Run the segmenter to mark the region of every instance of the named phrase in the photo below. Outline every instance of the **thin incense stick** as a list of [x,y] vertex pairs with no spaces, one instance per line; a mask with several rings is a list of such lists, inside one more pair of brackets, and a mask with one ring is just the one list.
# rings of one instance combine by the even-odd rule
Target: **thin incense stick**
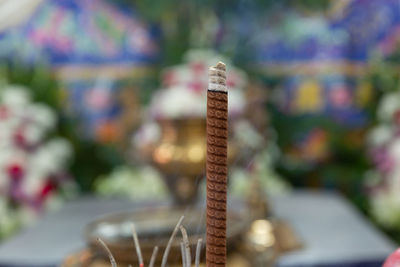
[[155,246],[153,250],[149,265],[149,267],[153,267],[155,263],[156,258],[158,251],[158,246]]
[[195,263],[195,267],[199,267],[200,261],[202,240],[201,238],[199,239],[198,240],[196,248]]
[[140,245],[137,234],[134,224],[131,225],[132,235],[133,239],[136,250],[136,251],[138,258],[139,263],[139,267],[144,267],[144,263],[141,250]]
[[217,65],[209,69],[209,82],[207,94],[207,160],[206,164],[207,184],[207,200],[206,263],[206,267],[222,266],[226,266],[226,235],[227,191],[227,154],[228,132],[228,94],[226,84],[226,65],[220,61]]
[[110,262],[112,266],[113,267],[117,267],[117,264],[114,257],[113,256],[110,250],[106,244],[105,245],[104,241],[99,238],[97,239],[98,241],[102,246],[105,250],[109,258]]
[[191,267],[191,254],[189,241],[186,229],[182,226],[180,226],[180,229],[182,234],[183,242],[185,250],[185,255],[186,263],[185,265],[189,267]]
[[185,246],[183,242],[180,243],[180,244],[182,259],[182,266],[185,267],[187,266],[186,262],[186,258],[187,256],[185,250]]
[[166,248],[163,255],[162,260],[161,267],[165,267],[166,266],[169,253],[170,249],[171,249],[172,243],[177,233],[182,222],[184,218],[184,216],[182,216],[179,220],[177,224],[174,229],[174,230],[169,240]]

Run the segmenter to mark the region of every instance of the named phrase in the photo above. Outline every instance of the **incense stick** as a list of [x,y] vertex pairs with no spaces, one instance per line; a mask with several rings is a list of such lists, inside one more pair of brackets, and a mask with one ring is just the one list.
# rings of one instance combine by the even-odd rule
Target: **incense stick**
[[134,224],[131,225],[132,235],[133,239],[136,250],[136,251],[138,258],[139,263],[139,267],[144,267],[144,263],[141,250],[140,245],[137,234]]
[[189,241],[186,229],[182,226],[180,226],[181,234],[182,232],[183,243],[185,247],[185,252],[186,266],[191,267],[191,254]]
[[201,238],[199,239],[198,240],[196,248],[195,263],[195,267],[199,267],[200,261],[202,240]]
[[182,216],[179,220],[173,231],[173,232],[169,240],[166,248],[164,252],[162,260],[161,267],[165,267],[166,266],[169,253],[170,249],[171,249],[172,243],[177,233],[182,222],[184,218],[184,216]]
[[185,250],[185,246],[183,242],[180,243],[180,244],[182,259],[182,266],[185,267],[187,266],[186,262],[186,258],[187,256]]
[[156,258],[158,251],[158,246],[155,246],[153,250],[149,265],[149,267],[153,267],[155,263]]
[[[181,230],[183,240],[180,244],[181,248],[182,260],[183,267],[191,267],[191,255],[190,244],[186,229],[181,225],[184,218],[184,216],[182,216],[175,227],[173,232],[170,238],[166,248],[162,259],[163,261],[161,266],[166,266],[166,261],[174,239],[179,229]],[[139,266],[142,267],[145,265],[143,260],[138,237],[134,224],[132,224],[132,234],[138,256],[139,262]],[[105,242],[98,238],[97,240],[106,252],[109,258],[112,267],[118,267],[115,259]],[[200,238],[197,242],[195,260],[195,267],[199,267],[201,254],[202,239]],[[149,267],[154,267],[155,262],[157,257],[158,250],[160,249],[156,245],[153,250],[149,264]],[[127,266],[132,267],[132,264]]]
[[226,266],[226,239],[227,185],[227,151],[228,129],[228,94],[226,84],[226,65],[220,61],[217,65],[209,69],[209,82],[207,94],[207,161],[206,165],[207,183],[207,224],[206,237],[206,261],[207,267],[222,266]]
[[105,250],[109,258],[110,262],[112,266],[113,267],[117,267],[117,264],[114,257],[113,256],[110,250],[106,244],[105,245],[104,241],[99,238],[97,239],[98,241],[102,246]]

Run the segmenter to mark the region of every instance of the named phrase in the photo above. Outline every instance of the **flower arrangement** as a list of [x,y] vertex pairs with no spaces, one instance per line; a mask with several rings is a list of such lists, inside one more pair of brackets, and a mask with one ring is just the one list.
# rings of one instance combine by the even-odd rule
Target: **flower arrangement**
[[95,192],[101,196],[124,196],[136,200],[141,200],[150,198],[153,199],[164,199],[168,198],[168,191],[162,180],[161,174],[154,168],[149,166],[137,167],[120,166],[107,175],[101,175],[95,184]]
[[400,196],[398,193],[400,189],[400,92],[391,92],[384,95],[378,107],[377,116],[379,123],[376,127],[371,130],[368,140],[369,150],[370,157],[374,165],[374,169],[367,172],[367,181],[368,185],[371,190],[370,201],[373,215],[380,224],[388,229],[394,229],[400,227]]
[[[206,117],[206,90],[208,82],[208,66],[212,66],[216,64],[218,60],[228,61],[212,51],[206,50],[190,50],[185,56],[184,64],[173,66],[165,69],[162,75],[162,84],[163,88],[156,92],[152,99],[150,106],[150,114],[153,119],[174,119],[179,118]],[[229,89],[229,110],[230,116],[236,116],[242,114],[244,110],[246,102],[244,93],[244,89],[247,83],[247,77],[245,73],[239,69],[230,67],[227,71],[227,85]]]
[[[152,96],[146,115],[146,119],[133,138],[133,143],[135,147],[145,150],[149,144],[153,144],[160,140],[161,126],[159,122],[163,120],[175,120],[206,119],[206,106],[208,79],[208,66],[215,65],[218,60],[230,61],[222,56],[211,50],[189,50],[184,57],[184,63],[166,68],[162,73],[161,78],[162,88],[155,92]],[[247,102],[245,90],[248,85],[248,81],[246,73],[230,64],[227,70],[227,85],[229,92],[228,99],[229,117],[233,119],[233,133],[236,133],[235,129],[240,127],[240,122],[245,122],[248,128],[252,133],[246,130],[245,134],[249,134],[255,137],[253,140],[257,147],[263,139],[253,126],[244,118],[247,106]]]
[[72,185],[66,170],[68,160],[72,154],[71,146],[66,140],[57,137],[49,138],[51,132],[55,127],[57,122],[55,113],[46,105],[33,102],[29,89],[17,86],[7,86],[0,89],[0,210],[0,237],[9,234],[20,225],[29,222],[34,216],[47,207],[57,204],[60,200],[59,193],[68,185]]

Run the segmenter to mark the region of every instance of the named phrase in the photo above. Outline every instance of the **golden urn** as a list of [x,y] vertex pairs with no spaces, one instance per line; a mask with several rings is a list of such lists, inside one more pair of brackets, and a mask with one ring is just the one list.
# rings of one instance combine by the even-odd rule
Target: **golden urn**
[[[183,118],[181,119],[163,119],[157,121],[160,128],[160,136],[159,141],[152,145],[148,152],[151,161],[161,172],[169,189],[177,204],[193,204],[197,198],[199,185],[205,174],[206,158],[206,118]],[[228,159],[232,159],[236,149],[230,142],[229,147]]]

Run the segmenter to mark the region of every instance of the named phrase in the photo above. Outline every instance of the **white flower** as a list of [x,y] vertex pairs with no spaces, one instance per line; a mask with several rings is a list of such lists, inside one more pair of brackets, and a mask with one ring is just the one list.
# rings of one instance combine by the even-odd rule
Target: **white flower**
[[[153,118],[170,118],[199,117],[206,117],[206,89],[201,93],[193,91],[181,86],[169,87],[171,88],[162,89],[156,93],[151,104],[151,113]],[[236,90],[228,93],[228,102],[229,114],[234,116],[242,113],[245,107],[245,97],[242,91]]]
[[391,139],[393,135],[393,131],[391,126],[387,125],[382,125],[372,129],[368,136],[368,142],[373,146],[380,146],[386,144]]
[[46,106],[41,104],[34,104],[30,105],[27,112],[35,122],[46,129],[50,129],[54,127],[56,123],[56,117],[52,110]]
[[43,127],[42,127],[37,124],[28,123],[23,129],[23,135],[27,143],[33,145],[33,144],[37,144],[44,136],[44,131]]
[[180,86],[161,90],[157,93],[153,99],[152,104],[152,113],[154,117],[175,118],[183,117],[200,116],[205,116],[206,112],[206,108],[205,103],[206,100],[205,95],[199,95],[192,91]]
[[22,181],[23,184],[21,188],[25,196],[34,197],[36,196],[44,185],[46,181],[45,178],[47,178],[46,175],[40,172],[35,172],[31,170],[25,175],[25,176],[23,180]]
[[41,147],[32,154],[32,156],[30,164],[31,171],[42,173],[44,174],[49,173],[57,172],[61,168],[63,167],[57,157],[55,157],[53,151],[46,145],[44,145]]
[[[37,199],[38,195],[53,174],[57,175],[64,171],[67,159],[71,156],[72,150],[68,142],[63,139],[53,139],[47,142],[41,142],[45,140],[47,131],[54,127],[56,123],[56,116],[51,109],[44,105],[32,103],[28,89],[22,87],[10,86],[0,91],[0,107],[2,107],[2,116],[0,120],[0,237],[7,235],[15,231],[22,224],[31,222],[36,216],[37,212],[36,208],[22,198],[17,199],[16,207],[10,207],[6,197],[2,198],[2,193],[12,190],[20,190],[23,195],[32,199]],[[8,177],[11,170],[15,175],[23,174],[18,184],[11,183],[12,180]],[[52,206],[60,201],[49,196],[45,204]]]
[[399,110],[400,110],[400,94],[396,92],[397,93],[394,93],[386,94],[381,101],[377,112],[378,118],[383,121],[391,121],[393,118],[394,113]]
[[[150,110],[153,118],[173,118],[196,117],[205,117],[206,113],[206,104],[208,77],[208,68],[221,60],[230,65],[228,60],[223,58],[211,50],[190,50],[185,57],[185,63],[164,69],[163,80],[165,88],[159,90],[153,97]],[[230,116],[240,115],[244,110],[246,102],[243,90],[247,83],[247,75],[242,71],[230,66],[227,70],[227,79]]]
[[53,155],[55,157],[59,160],[63,162],[65,162],[72,154],[72,148],[70,143],[66,140],[62,138],[55,138],[51,140],[46,144],[46,145]]
[[7,167],[11,165],[18,165],[22,167],[24,169],[26,169],[27,164],[29,157],[29,155],[24,151],[18,148],[12,147],[11,146],[8,150],[8,154],[6,151],[6,155],[4,155],[5,160],[4,161],[4,167]]
[[27,88],[20,86],[9,86],[3,90],[1,95],[1,99],[4,104],[11,107],[23,107],[30,103],[31,97]]
[[8,127],[8,124],[4,123],[0,123],[0,153],[1,155],[2,150],[7,147],[13,146],[13,141],[12,136],[15,131],[13,128]]
[[[0,150],[0,191],[3,190],[7,190],[8,189],[10,180],[9,179],[7,173],[6,175],[7,169],[6,169],[8,162],[10,162],[13,152],[13,148],[7,147],[1,147]],[[1,192],[0,192],[0,196],[1,196]]]
[[389,153],[397,163],[397,166],[400,162],[400,139],[396,139],[390,144],[389,149]]

